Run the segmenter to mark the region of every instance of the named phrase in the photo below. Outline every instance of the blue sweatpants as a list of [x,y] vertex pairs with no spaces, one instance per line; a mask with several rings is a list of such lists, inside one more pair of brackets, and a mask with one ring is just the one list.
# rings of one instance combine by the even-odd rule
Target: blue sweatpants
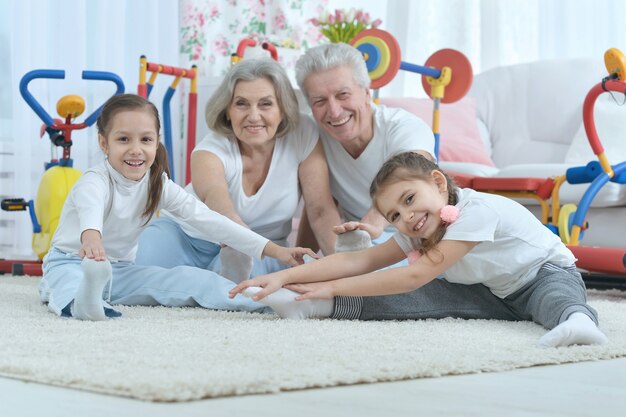
[[[206,269],[219,273],[221,265],[219,257],[220,245],[209,241],[188,236],[174,220],[162,215],[145,229],[140,236],[138,250],[135,261],[136,265],[149,265],[170,268],[183,265]],[[266,257],[262,260],[253,259],[253,268],[251,272],[251,277],[259,276],[284,269],[288,266],[271,257]],[[275,241],[282,246],[286,246],[286,241]]]
[[[255,312],[263,313],[273,311],[268,307],[244,297],[229,298],[228,293],[236,284],[211,271],[187,266],[180,266],[171,268],[138,265],[128,262],[113,262],[112,267],[112,281],[110,286],[106,285],[103,294],[103,307],[107,308],[116,304],[122,305],[165,306],[177,307],[188,306],[198,306],[210,309]],[[80,257],[65,253],[52,247],[44,260],[42,277],[39,288],[41,300],[48,304],[48,309],[58,315],[67,315],[68,307],[73,301],[83,276]]]

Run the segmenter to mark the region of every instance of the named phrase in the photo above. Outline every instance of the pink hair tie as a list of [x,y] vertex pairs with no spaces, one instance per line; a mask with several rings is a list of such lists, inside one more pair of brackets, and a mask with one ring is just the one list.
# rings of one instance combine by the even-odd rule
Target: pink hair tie
[[459,214],[459,209],[455,206],[450,205],[446,205],[441,209],[440,213],[440,217],[443,222],[448,223],[452,223],[458,218]]
[[[456,206],[446,205],[441,209],[440,214],[441,221],[449,224],[454,222],[458,218],[460,211]],[[418,249],[407,253],[408,264],[412,264],[418,260],[422,255],[422,251]]]

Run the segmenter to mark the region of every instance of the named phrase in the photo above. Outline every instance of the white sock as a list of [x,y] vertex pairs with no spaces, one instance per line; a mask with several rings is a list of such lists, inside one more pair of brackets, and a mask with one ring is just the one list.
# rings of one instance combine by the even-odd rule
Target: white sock
[[221,264],[220,275],[236,283],[239,283],[250,278],[250,274],[253,267],[253,259],[249,256],[238,251],[230,247],[223,247],[220,252],[220,260]]
[[303,256],[303,260],[305,264],[310,263],[315,261],[316,259],[311,256],[307,254],[306,254],[304,255]]
[[538,347],[554,347],[576,345],[589,345],[593,344],[602,345],[607,343],[608,339],[600,330],[589,316],[583,313],[578,312],[570,315],[567,320],[563,322],[551,330],[538,340]]
[[[311,318],[326,318],[331,316],[334,306],[334,300],[308,300],[296,301],[295,299],[299,294],[293,291],[282,288],[258,301],[270,307],[282,318],[296,319],[297,320]],[[257,293],[263,289],[259,287],[248,287],[242,292],[245,296],[251,298]]]
[[111,264],[108,260],[102,261],[96,261],[85,257],[81,264],[84,275],[77,292],[72,307],[72,313],[73,317],[82,320],[100,321],[106,319],[102,295],[104,287],[111,278],[112,274]]
[[335,252],[344,252],[355,251],[365,249],[372,246],[371,237],[366,231],[357,229],[338,235],[335,246]]

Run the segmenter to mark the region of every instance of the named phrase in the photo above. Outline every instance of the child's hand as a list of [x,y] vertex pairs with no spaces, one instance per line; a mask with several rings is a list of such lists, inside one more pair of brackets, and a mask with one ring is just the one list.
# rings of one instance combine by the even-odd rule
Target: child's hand
[[287,265],[294,266],[300,265],[304,263],[303,256],[308,255],[315,259],[320,257],[309,248],[293,247],[286,248],[275,244],[273,242],[269,242],[264,251],[265,255],[272,257]]
[[81,236],[81,247],[79,251],[79,256],[82,258],[86,257],[98,261],[104,261],[106,258],[106,253],[104,248],[102,244],[100,232],[92,229],[88,229],[83,232]]
[[333,291],[332,281],[328,282],[305,283],[303,284],[290,284],[284,287],[288,289],[297,292],[302,294],[294,299],[298,301],[309,299],[333,299],[335,295]]
[[282,288],[283,284],[282,280],[273,274],[260,276],[255,278],[243,281],[231,290],[229,292],[229,298],[234,298],[238,294],[242,292],[249,287],[259,287],[264,288],[252,297],[252,300],[258,301],[281,288]]

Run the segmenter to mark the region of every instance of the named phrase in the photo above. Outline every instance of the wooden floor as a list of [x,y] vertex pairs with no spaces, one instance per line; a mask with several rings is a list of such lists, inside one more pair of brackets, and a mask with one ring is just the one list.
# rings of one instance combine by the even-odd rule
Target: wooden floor
[[255,395],[225,398],[183,403],[153,403],[0,378],[0,415],[8,417],[34,416],[57,417],[131,417],[233,416],[258,417],[356,416],[361,417],[446,416],[514,417],[519,416],[574,417],[578,416],[601,417],[626,417],[626,358],[612,360],[527,368],[514,371],[423,379],[400,382],[361,385],[289,392],[271,395]]

